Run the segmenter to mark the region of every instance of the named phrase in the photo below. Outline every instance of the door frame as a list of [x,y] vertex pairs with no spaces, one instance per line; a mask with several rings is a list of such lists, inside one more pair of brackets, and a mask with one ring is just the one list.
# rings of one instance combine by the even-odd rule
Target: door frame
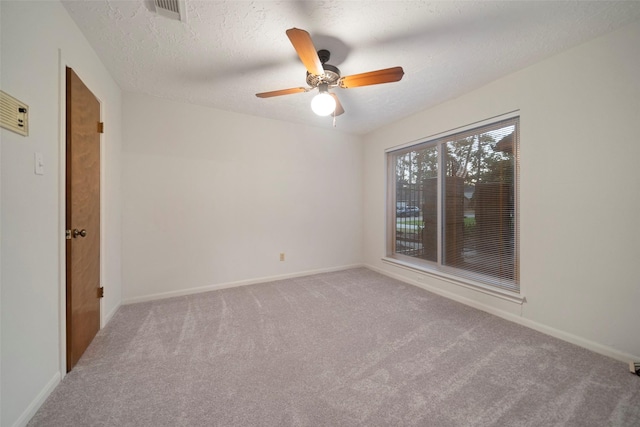
[[[65,235],[66,225],[66,67],[72,68],[77,75],[85,82],[83,78],[83,71],[75,68],[73,63],[64,57],[62,49],[58,49],[59,81],[58,89],[59,95],[59,109],[58,180],[59,205],[58,224],[59,284],[59,304],[58,308],[59,320],[59,371],[61,380],[67,373],[66,296],[66,239]],[[104,132],[100,136],[100,280],[100,286],[103,286],[105,274],[105,266],[104,257],[106,252],[105,243],[105,217],[106,211],[105,207],[106,169]],[[100,330],[105,326],[105,313],[104,298],[100,298]],[[90,88],[100,105],[100,121],[104,123],[104,103],[99,95]]]

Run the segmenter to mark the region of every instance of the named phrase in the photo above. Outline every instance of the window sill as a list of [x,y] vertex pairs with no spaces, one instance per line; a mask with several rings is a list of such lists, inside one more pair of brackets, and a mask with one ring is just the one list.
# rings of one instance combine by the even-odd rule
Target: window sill
[[444,281],[459,286],[488,295],[521,305],[526,302],[526,297],[516,293],[503,290],[479,283],[449,275],[445,273],[431,270],[413,264],[389,257],[383,257],[381,260],[385,263],[407,270],[415,272]]

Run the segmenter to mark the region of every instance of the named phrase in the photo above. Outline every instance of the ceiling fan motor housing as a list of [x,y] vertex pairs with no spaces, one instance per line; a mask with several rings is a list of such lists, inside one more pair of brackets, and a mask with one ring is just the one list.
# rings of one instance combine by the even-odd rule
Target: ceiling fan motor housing
[[306,82],[310,87],[315,88],[322,84],[327,84],[331,86],[335,85],[340,78],[340,70],[336,67],[329,64],[323,63],[324,75],[315,75],[307,72]]

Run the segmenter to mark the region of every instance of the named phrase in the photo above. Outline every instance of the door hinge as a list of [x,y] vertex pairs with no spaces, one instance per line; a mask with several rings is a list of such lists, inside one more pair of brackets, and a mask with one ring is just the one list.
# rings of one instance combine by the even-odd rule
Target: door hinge
[[102,122],[98,122],[98,127],[97,125],[98,133],[104,133],[104,123]]
[[65,230],[65,236],[67,240],[70,240],[72,238],[71,235],[71,230]]
[[103,298],[104,296],[104,287],[99,287],[98,290],[97,295],[98,293],[97,297],[99,298]]

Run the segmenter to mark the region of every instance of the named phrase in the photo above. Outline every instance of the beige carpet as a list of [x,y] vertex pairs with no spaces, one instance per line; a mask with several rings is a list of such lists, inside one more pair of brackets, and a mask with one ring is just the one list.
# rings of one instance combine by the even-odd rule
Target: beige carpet
[[100,332],[82,359],[31,420],[29,426],[581,426],[640,426],[640,377],[630,374],[626,365],[365,269],[354,269],[121,307],[107,327]]

